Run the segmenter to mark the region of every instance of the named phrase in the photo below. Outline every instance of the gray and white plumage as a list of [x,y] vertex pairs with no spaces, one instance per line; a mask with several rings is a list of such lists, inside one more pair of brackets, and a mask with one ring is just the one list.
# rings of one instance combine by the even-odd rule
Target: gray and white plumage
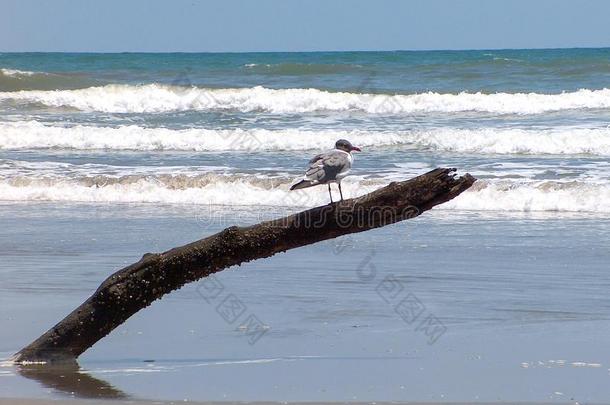
[[302,180],[291,187],[291,190],[306,188],[317,185],[328,184],[330,197],[332,203],[332,195],[330,191],[330,183],[337,183],[341,194],[341,199],[343,199],[341,187],[341,180],[348,174],[351,169],[353,161],[352,151],[360,151],[360,149],[353,146],[349,141],[343,140],[338,140],[335,145],[335,149],[327,152],[323,153],[317,155],[309,161],[309,165]]

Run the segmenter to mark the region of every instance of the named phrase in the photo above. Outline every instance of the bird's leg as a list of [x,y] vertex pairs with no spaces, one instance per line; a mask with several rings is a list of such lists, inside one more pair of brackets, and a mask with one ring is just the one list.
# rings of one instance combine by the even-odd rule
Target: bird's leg
[[331,188],[330,183],[328,183],[328,187],[330,199],[330,200],[331,205],[333,202]]
[[343,197],[342,193],[341,184],[342,183],[338,182],[338,189],[339,187],[341,201],[343,201]]

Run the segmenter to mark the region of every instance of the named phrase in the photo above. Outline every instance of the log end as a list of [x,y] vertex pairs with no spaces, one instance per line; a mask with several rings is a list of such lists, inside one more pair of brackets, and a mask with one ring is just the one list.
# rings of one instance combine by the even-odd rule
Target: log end
[[76,357],[70,352],[62,349],[52,350],[47,349],[41,350],[36,350],[28,347],[20,351],[10,358],[10,361],[18,365],[46,365],[50,364],[59,365],[69,365],[76,364]]

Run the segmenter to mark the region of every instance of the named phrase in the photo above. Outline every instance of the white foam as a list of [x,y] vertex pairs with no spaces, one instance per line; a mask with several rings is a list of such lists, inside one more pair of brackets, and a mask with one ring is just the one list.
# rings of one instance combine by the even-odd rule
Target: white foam
[[440,129],[413,133],[406,136],[411,142],[420,146],[430,147],[434,149],[466,153],[503,154],[577,154],[610,155],[610,128],[584,128],[561,127],[552,129],[528,130],[513,128],[507,129],[487,128],[470,130],[462,129]]
[[[582,367],[597,368],[601,368],[603,365],[600,363],[591,363],[579,361],[572,362],[568,363],[564,360],[541,360],[543,361],[529,362],[525,362],[521,363],[523,368],[536,367],[543,367],[548,368],[559,367],[563,367],[567,365],[580,368]],[[563,393],[559,392],[554,393],[558,395],[563,395]]]
[[[312,188],[307,191],[290,191],[289,187],[296,180],[290,177],[237,174],[207,173],[169,174],[144,174],[110,175],[93,173],[86,175],[74,169],[62,175],[53,169],[34,174],[30,173],[13,175],[0,179],[0,201],[40,201],[161,203],[246,206],[253,205],[282,206],[313,206],[328,203],[327,190],[323,187]],[[367,193],[385,183],[381,181],[371,182],[353,177],[344,181],[343,190],[345,197]]]
[[[291,192],[289,188],[295,179],[287,176],[272,177],[261,175],[187,172],[175,174],[171,173],[112,175],[91,173],[86,175],[72,169],[67,176],[55,171],[12,175],[0,179],[0,201],[41,201],[155,203],[241,206],[311,207],[328,203],[327,187],[315,187]],[[589,212],[610,213],[610,183],[579,181],[564,182],[548,181],[482,180],[458,197],[434,209],[445,210],[528,212],[537,211],[568,212]],[[369,179],[359,176],[349,176],[343,183],[343,193],[346,198],[356,197],[370,192],[389,183],[391,179]]]
[[[168,371],[164,368],[152,367],[130,367],[132,368],[108,369],[102,369],[90,370],[96,374],[127,374],[154,373],[158,373]],[[89,371],[78,371],[82,374],[88,374]]]
[[44,148],[94,150],[98,149],[115,150],[131,150],[228,151],[301,150],[330,148],[337,139],[344,138],[361,147],[408,145],[462,153],[505,154],[585,154],[610,156],[610,128],[580,128],[564,127],[537,130],[484,128],[480,129],[462,129],[444,128],[396,132],[383,131],[339,130],[311,130],[289,129],[277,130],[251,129],[216,130],[199,128],[180,130],[161,128],[145,128],[137,126],[102,127],[78,125],[69,127],[47,125],[34,121],[0,122],[0,149],[39,149]]
[[222,360],[197,363],[161,365],[157,364],[149,364],[145,367],[129,367],[121,368],[99,369],[93,369],[79,372],[84,374],[88,373],[99,374],[127,374],[148,373],[171,372],[181,369],[190,368],[196,368],[210,366],[242,365],[259,364],[263,364],[283,361],[286,362],[290,362],[308,358],[305,356],[299,356],[297,357],[269,358],[234,360]]
[[539,212],[543,211],[558,212],[589,212],[610,213],[610,184],[578,181],[567,182],[545,181],[477,181],[473,187],[456,198],[437,208],[445,210],[500,211]]
[[273,131],[261,129],[247,130],[238,129],[232,130],[191,129],[181,130],[174,130],[163,128],[145,128],[137,126],[105,127],[81,126],[65,127],[46,125],[33,121],[0,123],[0,149],[29,149],[52,148],[91,150],[98,149],[123,150],[146,150],[217,151],[238,150],[236,151],[329,149],[337,139],[344,138],[349,139],[355,144],[362,147],[392,145],[408,142],[409,139],[395,133],[356,131],[337,131],[333,130],[317,131],[307,131],[291,129]]
[[13,360],[7,359],[9,360],[0,360],[0,368],[14,367],[15,363]]
[[39,72],[25,71],[13,69],[10,69],[0,68],[0,74],[13,77],[25,76],[27,77],[40,74],[44,74],[46,73]]
[[431,92],[407,95],[389,95],[331,92],[315,89],[270,89],[262,87],[225,89],[187,88],[155,84],[139,85],[111,85],[74,90],[34,91],[0,92],[0,100],[17,100],[39,103],[54,107],[71,107],[86,111],[125,113],[161,112],[195,110],[214,110],[263,111],[273,113],[297,113],[321,111],[361,111],[372,114],[405,114],[421,112],[455,112],[474,111],[507,114],[533,114],[571,109],[597,109],[610,107],[610,89],[592,90],[586,89],[558,94],[518,93],[496,93],[492,94],[476,93],[442,94]]

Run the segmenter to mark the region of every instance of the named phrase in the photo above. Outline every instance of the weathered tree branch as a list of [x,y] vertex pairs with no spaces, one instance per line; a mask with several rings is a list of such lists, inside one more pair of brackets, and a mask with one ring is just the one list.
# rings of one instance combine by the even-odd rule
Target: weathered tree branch
[[138,262],[118,271],[105,280],[92,296],[59,323],[14,356],[15,362],[47,362],[72,361],[130,317],[164,295],[185,285],[231,266],[257,259],[269,257],[277,253],[347,234],[365,231],[414,217],[431,208],[455,197],[470,187],[476,179],[468,174],[455,178],[454,169],[440,168],[407,181],[396,182],[361,197],[311,209],[279,219],[247,227],[230,227],[216,234],[192,243],[158,254],[147,254]]

